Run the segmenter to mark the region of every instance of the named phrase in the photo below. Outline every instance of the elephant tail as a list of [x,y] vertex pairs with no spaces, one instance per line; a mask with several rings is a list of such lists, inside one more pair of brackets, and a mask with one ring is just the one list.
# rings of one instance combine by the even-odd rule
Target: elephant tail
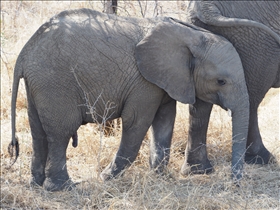
[[196,9],[198,12],[197,14],[199,19],[206,24],[212,25],[215,26],[228,27],[241,26],[245,26],[258,28],[266,32],[272,36],[278,44],[280,47],[280,36],[270,28],[267,26],[259,22],[247,19],[235,18],[231,18],[223,16],[217,7],[211,2],[204,2],[200,4],[199,3],[196,5]]
[[11,110],[11,120],[12,138],[11,142],[8,147],[8,151],[12,159],[15,154],[15,158],[12,163],[11,166],[15,163],[19,155],[19,147],[18,138],[16,135],[16,104],[20,79],[24,77],[24,67],[26,64],[26,57],[33,47],[35,42],[39,39],[40,39],[42,33],[44,33],[53,23],[52,19],[44,24],[43,24],[29,40],[25,45],[18,56],[14,70],[14,74],[12,91]]
[[18,65],[18,60],[16,66],[14,70],[14,75],[12,91],[11,110],[11,118],[12,138],[11,142],[8,147],[8,151],[12,159],[15,154],[15,158],[12,163],[11,166],[15,163],[19,155],[19,147],[18,138],[16,135],[16,104],[18,91],[20,78],[22,77],[22,71],[18,71],[21,69],[20,65]]

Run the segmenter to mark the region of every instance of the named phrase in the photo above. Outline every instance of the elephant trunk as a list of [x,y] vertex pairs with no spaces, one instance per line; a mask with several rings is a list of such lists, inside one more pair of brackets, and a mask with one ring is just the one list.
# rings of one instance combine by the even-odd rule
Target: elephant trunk
[[232,112],[232,178],[236,181],[240,180],[242,178],[242,174],[244,161],[244,157],[246,150],[246,145],[248,132],[249,118],[249,101],[248,96],[243,100],[239,100],[239,105],[235,108],[231,110]]
[[212,25],[214,26],[225,27],[246,26],[258,28],[265,31],[269,34],[275,39],[279,46],[280,46],[280,36],[272,30],[267,26],[261,23],[252,20],[237,18],[231,18],[223,16],[218,8],[211,2],[202,2],[197,5],[196,4],[197,15],[198,19],[199,19],[206,24]]

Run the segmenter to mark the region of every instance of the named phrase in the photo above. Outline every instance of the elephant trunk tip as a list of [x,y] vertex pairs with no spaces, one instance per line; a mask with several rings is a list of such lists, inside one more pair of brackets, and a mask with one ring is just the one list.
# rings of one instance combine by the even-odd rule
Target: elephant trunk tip
[[15,158],[12,162],[11,166],[10,167],[14,165],[15,161],[16,162],[19,155],[19,146],[18,139],[16,136],[11,142],[8,147],[8,152],[11,158],[12,159],[15,153]]
[[235,186],[239,187],[240,185],[240,183],[243,177],[243,171],[244,163],[244,159],[243,154],[241,158],[238,162],[234,163],[236,164],[231,164],[233,165],[232,168],[232,172],[231,177]]
[[239,172],[239,173],[234,174],[236,173],[232,173],[232,177],[233,183],[236,187],[240,187],[242,185],[240,184],[243,176],[242,173]]

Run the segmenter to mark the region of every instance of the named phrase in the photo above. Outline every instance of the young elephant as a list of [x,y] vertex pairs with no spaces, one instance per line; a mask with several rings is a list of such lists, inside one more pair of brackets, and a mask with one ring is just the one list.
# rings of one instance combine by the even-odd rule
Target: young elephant
[[104,118],[108,120],[121,117],[123,125],[122,137],[119,149],[111,163],[101,174],[102,180],[107,180],[118,175],[135,160],[143,139],[149,127],[152,126],[153,134],[151,149],[150,165],[160,173],[169,161],[170,146],[176,110],[176,101],[194,104],[196,96],[205,101],[218,104],[227,109],[231,109],[233,114],[233,134],[234,138],[233,149],[233,156],[234,174],[238,176],[243,164],[242,158],[245,151],[248,122],[248,99],[242,65],[238,55],[232,45],[223,38],[196,27],[169,18],[151,19],[137,19],[113,16],[87,9],[82,9],[71,11],[64,11],[51,19],[40,27],[23,48],[15,65],[12,99],[12,146],[16,146],[17,141],[15,137],[15,116],[17,92],[20,78],[24,78],[26,86],[28,105],[28,112],[33,141],[33,152],[31,169],[32,177],[32,182],[42,186],[47,190],[54,191],[63,189],[69,186],[69,177],[66,166],[66,149],[71,137],[76,138],[76,132],[81,124],[89,122],[101,122]]

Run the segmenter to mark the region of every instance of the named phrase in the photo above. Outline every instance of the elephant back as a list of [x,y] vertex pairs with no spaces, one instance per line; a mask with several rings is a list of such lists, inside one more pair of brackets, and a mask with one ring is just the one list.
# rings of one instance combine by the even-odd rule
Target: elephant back
[[137,67],[134,53],[136,45],[151,29],[160,19],[142,19],[121,17],[105,14],[89,9],[81,9],[77,10],[65,11],[50,19],[50,21],[42,25],[27,43],[22,51],[20,60],[23,71],[23,75],[30,90],[37,90],[32,94],[36,98],[42,97],[42,92],[55,92],[52,96],[54,100],[65,95],[79,95],[80,101],[75,103],[82,104],[86,94],[92,99],[92,104],[99,100],[101,95],[104,101],[123,101],[136,86],[147,86],[147,82],[140,74]]

